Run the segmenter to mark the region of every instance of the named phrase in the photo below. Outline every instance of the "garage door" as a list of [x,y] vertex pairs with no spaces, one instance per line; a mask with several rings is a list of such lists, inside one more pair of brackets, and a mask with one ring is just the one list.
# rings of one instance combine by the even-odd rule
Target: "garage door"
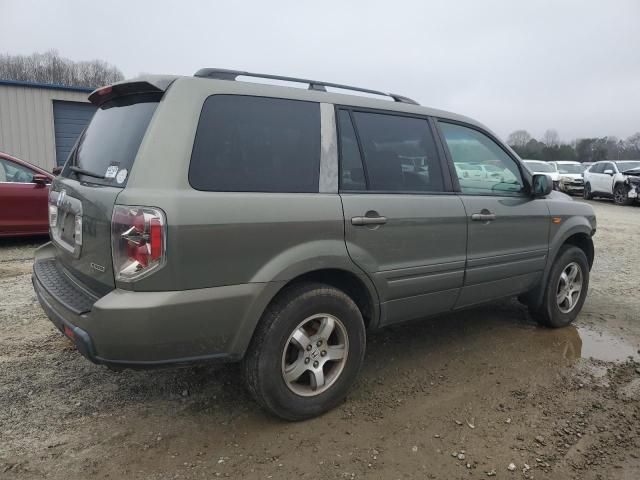
[[54,123],[56,154],[56,159],[57,165],[62,165],[66,160],[72,148],[80,134],[88,124],[96,109],[95,106],[89,103],[58,101],[53,102]]

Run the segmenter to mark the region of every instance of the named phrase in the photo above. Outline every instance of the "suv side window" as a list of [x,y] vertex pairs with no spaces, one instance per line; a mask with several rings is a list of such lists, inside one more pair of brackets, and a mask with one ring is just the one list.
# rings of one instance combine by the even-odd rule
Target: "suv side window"
[[604,169],[604,163],[602,163],[598,162],[591,167],[590,170],[591,173],[603,173]]
[[189,172],[189,182],[193,188],[206,191],[271,192],[318,192],[320,159],[320,110],[319,103],[273,98],[232,95],[213,95],[205,100],[197,129],[193,147]]
[[424,119],[387,114],[354,111],[353,116],[363,154],[368,188],[372,191],[405,192],[444,192],[444,182],[435,144],[428,121]]
[[[439,125],[451,155],[459,181],[461,192],[466,194],[493,195],[521,195],[525,189],[520,170],[515,160],[508,155],[498,144],[486,135],[474,129],[459,125],[439,121]],[[490,168],[481,169],[483,165]]]

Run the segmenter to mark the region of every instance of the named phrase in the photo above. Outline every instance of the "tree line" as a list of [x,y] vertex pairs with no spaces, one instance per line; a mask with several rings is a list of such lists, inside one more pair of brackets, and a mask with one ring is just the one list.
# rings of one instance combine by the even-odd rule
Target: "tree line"
[[96,88],[100,86],[113,83],[124,79],[123,73],[116,67],[102,60],[81,61],[75,62],[69,59],[61,57],[56,50],[51,50],[44,53],[36,53],[29,55],[18,55],[0,54],[0,79],[7,80],[24,81],[72,86]]
[[[123,80],[125,76],[118,68],[102,60],[80,61],[76,62],[60,56],[56,49],[45,52],[28,55],[18,55],[0,54],[0,79],[43,83],[94,88]],[[613,160],[633,159],[640,160],[640,131],[625,139],[620,139],[614,136],[607,136],[599,138],[582,138],[569,143],[561,142],[557,131],[549,128],[539,140],[534,138],[525,130],[516,130],[508,136],[507,143],[523,158],[548,161],[557,160],[576,160],[582,162],[593,162],[606,159]]]
[[572,160],[582,162],[593,162],[603,160],[640,160],[640,131],[623,140],[613,136],[577,139],[569,143],[561,142],[557,131],[553,129],[548,129],[540,140],[535,139],[525,130],[517,130],[508,135],[507,142],[522,158],[548,161],[559,160]]

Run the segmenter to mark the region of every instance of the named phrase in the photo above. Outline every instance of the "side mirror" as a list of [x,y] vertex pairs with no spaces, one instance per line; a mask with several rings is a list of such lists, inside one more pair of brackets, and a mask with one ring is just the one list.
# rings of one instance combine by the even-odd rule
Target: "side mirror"
[[550,194],[552,190],[553,184],[551,177],[547,175],[543,174],[534,174],[532,178],[532,194],[534,198],[544,197]]
[[32,178],[32,182],[39,185],[46,185],[50,183],[50,179],[46,175],[40,174],[34,174]]
[[614,174],[613,170],[609,169],[605,169],[603,173],[608,175],[612,175]]
[[52,169],[53,176],[54,175],[58,176],[62,171],[63,167],[61,166],[57,166]]

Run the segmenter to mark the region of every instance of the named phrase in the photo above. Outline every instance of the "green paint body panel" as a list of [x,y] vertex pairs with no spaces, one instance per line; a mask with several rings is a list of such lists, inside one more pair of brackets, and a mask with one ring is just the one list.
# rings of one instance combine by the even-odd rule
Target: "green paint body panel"
[[[418,106],[361,97],[258,84],[187,77],[149,77],[145,80],[166,90],[148,126],[124,188],[94,185],[71,178],[57,177],[51,189],[81,201],[83,225],[81,254],[75,255],[55,244],[47,244],[36,253],[36,262],[55,259],[63,276],[97,299],[88,313],[74,313],[34,275],[34,286],[45,311],[58,327],[73,326],[86,338],[88,357],[95,362],[116,365],[147,366],[207,359],[237,360],[242,358],[265,309],[282,288],[297,277],[323,271],[339,271],[356,281],[368,294],[372,306],[370,329],[419,318],[537,289],[544,282],[553,259],[563,242],[576,232],[591,237],[596,227],[592,208],[555,192],[545,198],[463,195],[454,188],[438,194],[339,193],[334,104],[460,122],[488,132],[481,124],[462,116]],[[188,172],[195,135],[204,100],[214,94],[258,96],[320,102],[322,139],[320,193],[257,193],[197,191],[189,185]],[[112,264],[110,223],[114,205],[136,205],[160,208],[167,219],[166,264],[157,271],[135,282],[116,282]],[[389,219],[386,224],[373,227],[353,225],[351,219],[375,211]],[[483,209],[494,211],[498,219],[489,223],[470,221],[470,215]],[[551,224],[553,215],[562,217],[561,225]]]

